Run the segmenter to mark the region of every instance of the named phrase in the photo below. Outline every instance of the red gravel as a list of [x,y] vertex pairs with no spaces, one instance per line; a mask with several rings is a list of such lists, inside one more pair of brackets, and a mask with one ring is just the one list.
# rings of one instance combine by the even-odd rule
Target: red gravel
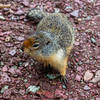
[[[90,70],[95,76],[96,71],[100,70],[100,1],[98,0],[35,0],[32,2],[33,0],[0,0],[0,3],[5,4],[11,4],[11,8],[6,8],[0,9],[0,100],[6,100],[4,99],[11,100],[62,100],[100,100],[100,88],[98,84],[96,83],[85,82],[84,79],[84,75],[87,70]],[[60,10],[59,11],[66,14],[66,15],[72,23],[75,28],[76,34],[76,40],[69,61],[69,67],[66,74],[66,76],[68,80],[68,85],[67,90],[64,86],[60,81],[59,79],[55,79],[51,80],[47,78],[45,74],[40,70],[40,66],[41,68],[43,66],[37,62],[27,55],[22,52],[21,50],[21,46],[24,40],[27,36],[30,36],[31,32],[35,30],[36,28],[36,24],[32,25],[32,22],[28,22],[25,18],[27,11],[31,8],[37,7],[38,5],[41,9],[44,8],[47,12],[51,12],[49,13]],[[40,88],[37,92],[33,93],[31,92],[27,92],[27,88],[31,85],[38,86],[40,86]],[[2,89],[7,86],[8,86],[8,88],[2,92]],[[71,65],[75,71],[73,71],[70,67]],[[76,11],[77,10],[76,14],[74,11]]]

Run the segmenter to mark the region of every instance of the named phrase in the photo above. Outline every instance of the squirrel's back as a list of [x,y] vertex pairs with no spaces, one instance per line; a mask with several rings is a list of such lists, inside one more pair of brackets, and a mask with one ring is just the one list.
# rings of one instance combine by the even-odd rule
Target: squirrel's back
[[52,34],[53,35],[55,40],[57,41],[60,46],[65,48],[66,47],[71,46],[69,45],[73,45],[74,39],[74,32],[73,28],[71,24],[68,20],[66,16],[66,15],[59,13],[54,13],[49,15],[48,15],[41,20],[37,27],[37,28],[36,32],[39,33],[37,32],[43,31],[47,33],[48,34]]

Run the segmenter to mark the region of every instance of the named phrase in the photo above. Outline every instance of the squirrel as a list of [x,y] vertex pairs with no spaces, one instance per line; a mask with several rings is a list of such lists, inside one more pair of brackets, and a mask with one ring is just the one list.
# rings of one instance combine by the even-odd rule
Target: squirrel
[[68,20],[66,15],[61,13],[48,13],[37,8],[33,8],[35,9],[30,10],[27,15],[26,18],[28,18],[30,20],[36,20],[40,21],[38,25],[37,26],[36,32],[31,36],[26,39],[23,44],[24,48],[24,52],[28,54],[34,58],[38,61],[44,64],[44,66],[48,66],[49,65],[55,69],[60,73],[61,78],[65,84],[66,86],[67,80],[65,76],[66,74],[66,70],[68,67],[68,58],[70,54],[71,50],[73,47],[74,40],[75,34],[74,30],[70,21]]

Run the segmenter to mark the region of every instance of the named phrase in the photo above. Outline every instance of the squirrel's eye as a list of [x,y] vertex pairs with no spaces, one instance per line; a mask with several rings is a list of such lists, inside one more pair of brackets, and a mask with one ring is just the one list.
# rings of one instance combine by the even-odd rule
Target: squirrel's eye
[[33,49],[37,49],[39,47],[39,43],[35,43],[31,46],[35,48]]

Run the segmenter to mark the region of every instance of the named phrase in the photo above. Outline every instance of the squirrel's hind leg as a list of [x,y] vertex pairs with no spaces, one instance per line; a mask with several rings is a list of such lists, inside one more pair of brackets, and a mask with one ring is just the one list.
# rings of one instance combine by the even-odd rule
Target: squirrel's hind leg
[[66,49],[67,53],[66,51],[67,55],[67,56],[64,61],[64,66],[62,67],[58,67],[62,69],[58,69],[60,73],[61,77],[61,81],[63,82],[66,87],[67,87],[67,81],[68,83],[66,76],[66,70],[68,67],[68,60],[70,53],[72,49],[72,46],[68,47]]
[[64,66],[60,67],[59,67],[58,71],[60,72],[61,83],[62,81],[67,88],[67,84],[68,82],[66,76],[66,70],[68,67],[68,63],[67,65],[68,56],[64,61]]

